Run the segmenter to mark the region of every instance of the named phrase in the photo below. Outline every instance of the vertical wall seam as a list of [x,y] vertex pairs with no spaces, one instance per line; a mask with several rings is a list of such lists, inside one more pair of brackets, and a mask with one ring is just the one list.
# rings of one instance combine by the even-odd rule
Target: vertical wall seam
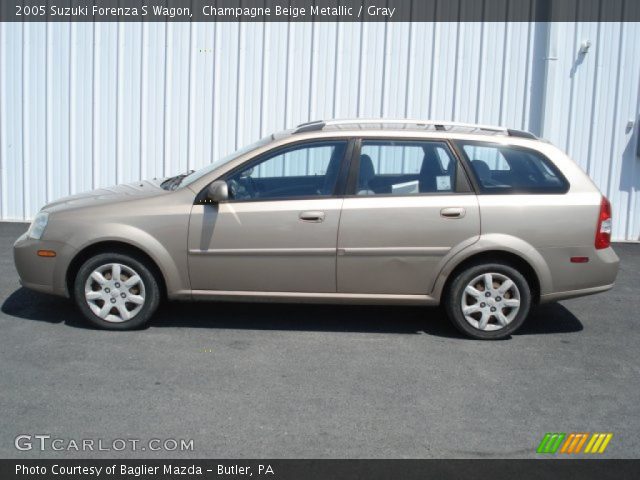
[[193,155],[195,140],[195,129],[193,128],[195,124],[194,118],[195,114],[195,59],[195,50],[193,42],[194,32],[196,28],[197,24],[193,22],[189,22],[189,64],[188,68],[189,76],[187,90],[188,107],[187,118],[187,171],[191,170],[193,163]]
[[97,145],[97,140],[98,130],[96,126],[98,106],[96,100],[99,91],[96,87],[98,80],[96,73],[97,64],[96,60],[97,56],[96,33],[97,27],[97,23],[94,22],[92,28],[92,108],[92,114],[91,137],[92,141],[91,145],[92,155],[92,167],[91,178],[92,188],[95,189],[98,181],[98,167],[97,162],[98,158]]
[[[571,139],[573,133],[572,128],[574,119],[575,88],[577,69],[573,72],[573,76],[570,76],[568,116],[569,121],[568,121],[565,145],[565,151],[570,151]],[[576,23],[574,27],[574,34],[571,60],[574,64],[577,60],[576,54],[577,51],[579,26]],[[576,5],[576,18],[579,13],[579,2]],[[578,52],[577,55],[581,55]]]
[[21,114],[22,130],[21,134],[22,164],[22,190],[21,194],[22,200],[22,219],[28,218],[27,211],[27,202],[28,180],[30,173],[30,149],[29,142],[27,138],[29,116],[28,111],[28,95],[26,95],[28,88],[26,84],[29,78],[28,71],[28,61],[30,54],[30,47],[27,43],[26,35],[28,22],[22,22],[21,69],[21,82],[22,86],[21,91]]
[[240,134],[240,120],[241,116],[240,112],[240,108],[242,104],[241,98],[241,94],[244,84],[242,75],[243,45],[242,38],[243,40],[243,22],[240,22],[238,26],[238,40],[236,73],[237,85],[235,103],[236,110],[235,123],[234,149],[239,148]]
[[77,173],[76,131],[75,133],[76,119],[76,106],[77,102],[74,93],[74,87],[77,71],[77,60],[74,55],[74,43],[77,39],[77,23],[71,22],[69,36],[69,64],[70,74],[68,87],[69,103],[69,130],[68,134],[69,148],[69,192],[72,194],[76,193]]
[[340,32],[342,23],[336,23],[336,38],[335,42],[336,47],[335,49],[334,64],[333,87],[332,117],[335,118],[336,117],[337,105],[339,96],[338,93],[338,83],[341,54],[341,49],[340,45],[341,39]]
[[451,120],[457,120],[457,114],[456,110],[457,104],[457,100],[459,96],[459,91],[460,87],[459,82],[459,71],[461,59],[459,58],[460,54],[460,44],[463,39],[462,37],[463,35],[463,31],[459,22],[456,25],[456,41],[454,57],[453,88],[451,106]]
[[384,25],[383,44],[382,53],[383,51],[382,65],[381,92],[380,105],[380,116],[385,117],[387,108],[385,108],[388,101],[387,83],[387,73],[388,61],[390,54],[389,50],[390,46],[389,33],[389,22],[385,20]]
[[[435,56],[437,47],[439,46],[439,42],[437,42],[438,34],[438,23],[434,21],[435,22],[431,22],[433,26],[431,49],[432,47],[431,57],[430,80],[429,98],[428,105],[428,112],[429,118],[433,118],[433,103],[434,85],[436,65]],[[435,10],[435,14],[437,14],[437,9],[438,3],[436,2]]]
[[[526,47],[527,55],[527,60],[525,63],[525,84],[523,92],[524,92],[524,107],[522,111],[520,127],[521,129],[530,131],[530,126],[527,121],[530,115],[530,113],[532,98],[531,86],[532,82],[532,64],[534,60],[532,52],[533,44],[532,37],[534,30],[532,22],[528,22],[527,31],[527,43]],[[530,10],[530,18],[532,14]]]
[[[503,40],[502,62],[500,91],[503,92],[499,99],[498,122],[500,125],[504,125],[504,119],[505,97],[504,92],[508,89],[505,88],[508,84],[507,71],[507,63],[509,48],[509,42],[510,24],[508,21],[505,25]],[[509,4],[507,2],[507,10]],[[508,12],[507,17],[508,19]]]
[[116,71],[116,86],[115,117],[116,121],[115,136],[116,155],[115,164],[115,179],[116,183],[120,183],[122,150],[122,109],[120,103],[122,100],[121,90],[124,84],[122,77],[124,69],[122,67],[121,62],[123,61],[122,54],[121,22],[117,21],[117,26]]
[[315,50],[316,40],[315,42],[316,28],[316,23],[315,21],[311,23],[311,27],[310,66],[309,91],[307,108],[308,108],[306,121],[311,120],[312,112],[312,107],[315,99],[314,90],[314,81],[316,74],[315,70],[316,64],[315,59],[316,55]]
[[[598,23],[596,34],[594,68],[594,78],[591,99],[591,113],[590,118],[593,119],[596,113],[596,102],[598,97],[598,93],[600,88],[599,83],[599,76],[600,48],[601,24]],[[589,124],[589,136],[587,152],[587,157],[586,172],[589,174],[592,168],[592,160],[594,144],[596,137],[594,134],[594,123],[592,120]]]
[[289,101],[290,91],[289,92],[290,84],[290,70],[291,72],[290,64],[292,43],[291,40],[291,22],[287,22],[286,37],[286,47],[285,70],[284,106],[284,121],[283,128],[287,128],[289,125],[290,112],[289,111],[291,102]]
[[172,48],[169,36],[169,34],[172,30],[171,25],[168,21],[165,25],[164,50],[164,84],[163,107],[163,144],[162,167],[162,176],[165,177],[168,175],[168,168],[167,161],[169,150],[171,144],[168,126],[169,121],[169,115],[171,111],[170,104],[168,95],[170,83],[170,77],[169,61],[171,57],[170,47]]
[[358,81],[356,115],[356,117],[360,117],[362,110],[362,70],[364,65],[365,47],[365,43],[364,30],[367,23],[363,22],[360,22],[360,55],[358,61],[358,73],[357,77]]
[[51,164],[53,161],[53,153],[51,143],[52,139],[51,130],[53,124],[51,98],[51,91],[53,90],[51,83],[53,75],[51,69],[53,63],[52,58],[53,54],[52,43],[51,23],[47,21],[46,34],[45,64],[44,69],[45,83],[44,122],[44,148],[45,156],[44,160],[45,176],[45,190],[44,194],[45,202],[49,203],[52,200],[51,195],[53,188],[53,169]]
[[265,134],[264,130],[266,110],[265,105],[265,89],[267,85],[267,80],[269,72],[267,57],[271,50],[269,45],[268,47],[269,37],[267,34],[267,25],[271,24],[264,21],[262,32],[262,48],[261,71],[260,98],[259,103],[260,103],[259,118],[259,125],[258,132],[261,139]]
[[139,160],[138,171],[139,179],[144,179],[148,172],[147,161],[147,151],[146,147],[147,135],[147,126],[146,113],[148,101],[148,45],[148,22],[142,22],[140,37],[141,52],[140,65],[141,70],[139,92],[140,97],[139,120],[139,152],[138,150]]
[[618,120],[620,95],[621,67],[625,26],[625,22],[620,22],[620,27],[618,43],[618,56],[616,64],[618,66],[616,74],[615,92],[612,119],[611,132],[610,153],[609,157],[612,164],[608,170],[606,189],[604,189],[610,199],[612,196],[611,186],[612,176],[616,160],[614,156],[614,153],[618,136],[617,130],[619,129]]
[[213,43],[213,47],[212,47],[214,56],[212,78],[212,87],[213,91],[212,100],[212,135],[211,148],[211,161],[215,160],[215,154],[219,138],[218,125],[218,121],[219,115],[218,110],[219,74],[220,76],[219,56],[217,52],[219,41],[220,29],[218,24],[214,22]]
[[[412,59],[414,35],[413,28],[414,23],[410,21],[409,26],[408,39],[406,60],[407,62],[407,68],[405,86],[404,116],[409,117],[409,106],[412,100],[412,82],[414,71]],[[410,1],[410,12],[413,12],[413,0]]]
[[[484,61],[485,43],[485,25],[482,21],[480,28],[479,62],[477,85],[477,90],[475,106],[475,121],[477,124],[480,120],[480,115],[483,104],[482,99],[483,99],[484,79],[484,71],[483,67],[485,63]],[[484,0],[483,2],[483,16],[484,14]]]

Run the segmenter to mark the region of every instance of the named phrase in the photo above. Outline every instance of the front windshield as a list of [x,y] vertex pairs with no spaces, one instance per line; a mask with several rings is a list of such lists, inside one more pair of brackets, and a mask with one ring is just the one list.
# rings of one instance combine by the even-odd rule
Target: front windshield
[[180,189],[189,185],[223,165],[251,151],[261,147],[267,144],[273,140],[273,136],[267,136],[232,153],[212,163],[211,164],[189,174],[182,179],[179,184]]

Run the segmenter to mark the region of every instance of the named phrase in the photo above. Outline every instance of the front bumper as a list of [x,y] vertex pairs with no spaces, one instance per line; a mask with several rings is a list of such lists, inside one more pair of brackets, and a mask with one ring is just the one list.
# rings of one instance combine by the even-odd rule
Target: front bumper
[[[37,291],[62,296],[69,296],[65,278],[68,265],[75,252],[73,248],[63,242],[31,239],[25,233],[15,241],[13,249],[15,265],[22,285],[27,288]],[[37,250],[52,250],[56,252],[56,257],[41,257],[37,255]]]

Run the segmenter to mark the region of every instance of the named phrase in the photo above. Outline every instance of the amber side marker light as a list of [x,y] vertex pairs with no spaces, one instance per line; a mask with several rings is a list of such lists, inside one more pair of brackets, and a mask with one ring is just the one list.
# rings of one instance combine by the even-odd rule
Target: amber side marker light
[[38,250],[37,253],[38,256],[43,257],[54,257],[56,256],[56,252],[52,250]]

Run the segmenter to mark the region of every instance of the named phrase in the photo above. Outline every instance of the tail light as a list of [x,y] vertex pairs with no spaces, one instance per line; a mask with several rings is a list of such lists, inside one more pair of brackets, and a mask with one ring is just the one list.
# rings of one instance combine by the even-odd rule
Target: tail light
[[607,198],[603,196],[602,198],[599,215],[595,239],[595,249],[603,249],[610,246],[612,225],[611,205]]

